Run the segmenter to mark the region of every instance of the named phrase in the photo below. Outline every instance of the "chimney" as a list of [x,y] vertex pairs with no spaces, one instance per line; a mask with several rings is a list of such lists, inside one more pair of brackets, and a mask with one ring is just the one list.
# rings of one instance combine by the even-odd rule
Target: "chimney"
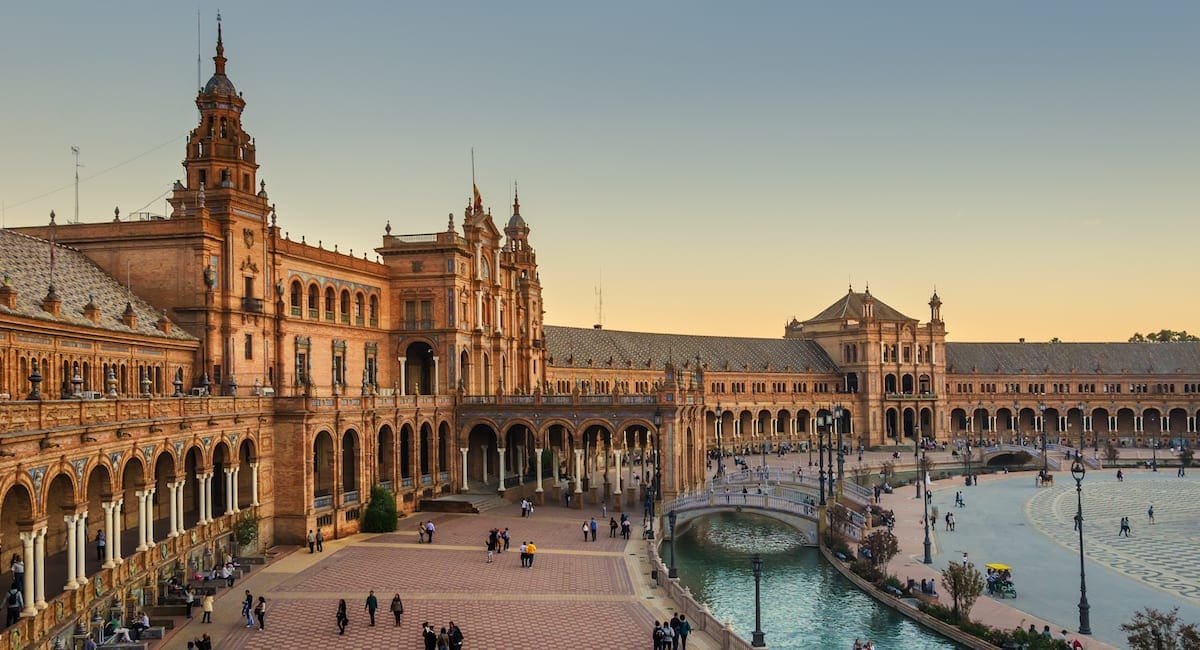
[[1025,339],[1024,337],[1020,337],[1019,339],[1019,343],[1023,344],[1025,343]]
[[88,320],[95,324],[99,323],[100,310],[94,302],[94,296],[89,294],[89,301],[83,308],[82,313]]
[[2,285],[0,285],[0,305],[10,309],[15,309],[17,296],[18,293],[11,285],[9,277],[5,274]]
[[157,329],[165,334],[170,334],[171,324],[167,316],[165,308],[162,314],[155,324],[156,329]]
[[42,302],[42,306],[43,310],[56,317],[60,316],[61,308],[61,301],[57,294],[54,286],[50,285],[47,293]]
[[121,322],[131,329],[136,329],[137,325],[137,319],[136,314],[133,309],[131,303],[128,303],[121,317]]

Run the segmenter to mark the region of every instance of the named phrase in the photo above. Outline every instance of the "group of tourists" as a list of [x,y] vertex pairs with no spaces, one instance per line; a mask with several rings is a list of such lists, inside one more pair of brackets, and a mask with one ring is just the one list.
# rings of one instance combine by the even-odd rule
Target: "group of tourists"
[[500,553],[508,550],[510,542],[510,536],[507,526],[504,529],[494,528],[489,531],[486,544],[487,554],[487,563],[493,563],[493,553]]
[[435,530],[435,526],[432,520],[426,520],[428,521],[418,522],[417,526],[418,530],[418,543],[433,543],[433,538]]
[[[379,601],[372,589],[364,602],[363,611],[367,612],[369,619],[369,626],[376,626],[376,613],[379,607]],[[336,615],[336,624],[340,635],[344,635],[349,622],[346,603],[345,599],[339,599]],[[396,592],[390,604],[390,608],[394,618],[394,627],[400,627],[404,608],[400,595]]]
[[656,620],[652,636],[654,650],[686,650],[688,637],[691,631],[691,626],[684,614],[675,614],[671,620],[660,623]]
[[460,650],[463,645],[463,634],[453,621],[450,621],[447,626],[441,627],[439,632],[428,622],[423,623],[422,633],[425,650]]
[[323,545],[324,539],[323,532],[319,529],[314,532],[314,531],[310,529],[307,534],[306,539],[310,554],[314,553],[314,549],[317,552],[323,552]]

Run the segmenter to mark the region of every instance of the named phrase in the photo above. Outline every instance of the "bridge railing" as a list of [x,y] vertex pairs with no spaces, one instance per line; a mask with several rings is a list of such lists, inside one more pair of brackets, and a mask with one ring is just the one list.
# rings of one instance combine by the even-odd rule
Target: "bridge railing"
[[[819,491],[820,486],[819,477],[816,471],[806,471],[796,472],[775,467],[767,471],[753,470],[726,472],[723,477],[713,477],[710,484],[715,488],[732,487],[745,487],[761,484],[780,484],[803,485]],[[861,505],[869,505],[873,496],[873,490],[844,479],[842,488],[844,497]],[[828,481],[827,488],[831,485]]]
[[[1064,458],[1069,458],[1074,456],[1078,450],[1074,447],[1066,445],[1052,444],[1047,446],[1048,451],[1063,454]],[[1088,456],[1085,449],[1081,456],[1085,466],[1094,469],[1101,469],[1101,462],[1094,456]]]
[[[984,451],[985,455],[994,453],[1007,452],[1025,452],[1036,458],[1041,458],[1042,454],[1042,449],[1038,446],[1026,446],[1009,443],[1002,443],[995,445],[986,447]],[[1047,445],[1047,466],[1052,469],[1061,470],[1061,464],[1059,460],[1050,454],[1059,445]]]
[[[819,514],[819,506],[811,500],[811,495],[805,494],[784,486],[774,486],[775,492],[757,493],[719,493],[715,491],[685,493],[663,503],[661,513],[710,507],[721,508],[727,506],[733,507],[748,506],[789,513],[818,522]],[[850,509],[850,516],[842,532],[856,540],[861,539],[866,524],[865,515]]]

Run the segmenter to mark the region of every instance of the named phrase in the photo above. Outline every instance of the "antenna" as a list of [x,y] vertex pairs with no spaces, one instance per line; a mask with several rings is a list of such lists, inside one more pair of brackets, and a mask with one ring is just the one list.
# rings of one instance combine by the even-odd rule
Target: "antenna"
[[74,223],[79,223],[79,167],[81,166],[79,162],[80,149],[78,146],[72,145],[70,149],[75,159],[75,171],[74,180],[75,198]]
[[197,91],[199,91],[201,87],[201,50],[202,46],[201,37],[201,14],[199,9],[197,9],[197,87]]
[[128,301],[131,302],[132,301],[131,278],[131,260],[127,259],[126,261],[127,271],[127,291]]
[[596,312],[597,316],[596,320],[595,329],[602,329],[603,323],[603,307],[602,284],[602,270],[601,268],[599,283],[595,290],[596,300]]
[[473,188],[476,184],[475,169],[475,160],[474,149],[475,148],[471,147],[471,164],[472,182]]

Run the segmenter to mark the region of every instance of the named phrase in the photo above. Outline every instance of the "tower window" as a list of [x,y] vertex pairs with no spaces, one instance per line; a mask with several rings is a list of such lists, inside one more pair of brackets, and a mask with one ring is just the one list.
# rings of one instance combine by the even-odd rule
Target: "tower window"
[[199,169],[198,172],[198,183],[201,185],[207,185],[207,174],[205,169]]

